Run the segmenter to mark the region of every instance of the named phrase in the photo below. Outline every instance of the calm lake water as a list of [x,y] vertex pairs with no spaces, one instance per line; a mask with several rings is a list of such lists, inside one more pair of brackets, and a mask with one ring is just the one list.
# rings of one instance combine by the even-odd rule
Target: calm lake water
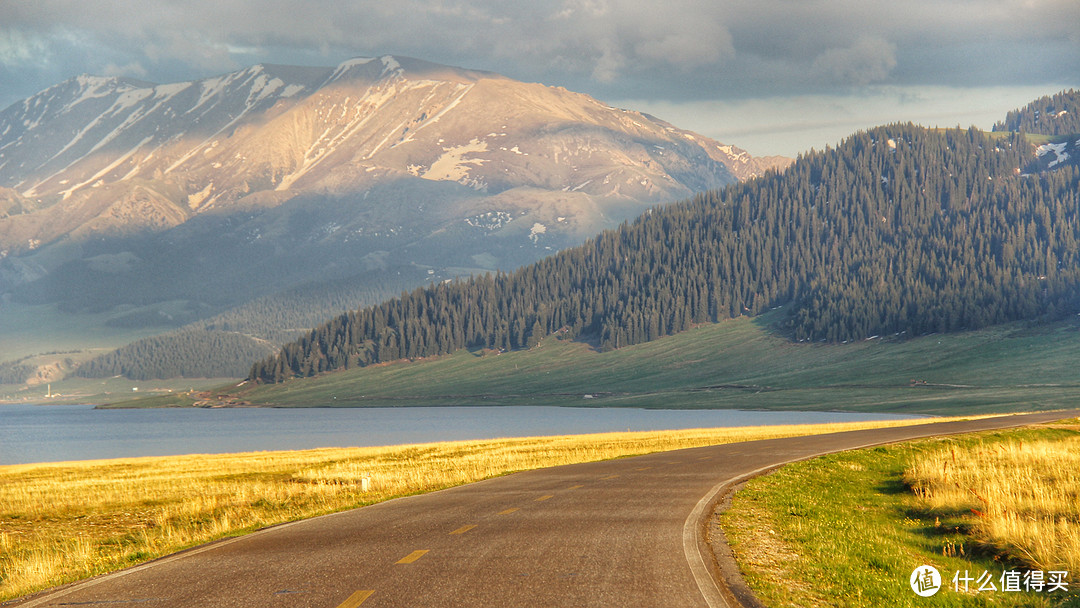
[[253,408],[223,409],[198,409],[95,410],[90,406],[62,406],[0,405],[0,465],[126,457],[339,447],[392,445],[438,441],[571,434],[631,430],[635,431],[897,419],[911,416],[818,412],[776,412],[725,410],[651,410],[620,408],[497,407],[323,408],[285,409]]

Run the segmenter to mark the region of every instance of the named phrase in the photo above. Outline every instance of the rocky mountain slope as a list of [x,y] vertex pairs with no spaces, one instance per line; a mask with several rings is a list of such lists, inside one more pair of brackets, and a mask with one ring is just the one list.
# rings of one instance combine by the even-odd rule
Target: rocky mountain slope
[[412,60],[384,57],[350,60],[333,69],[257,65],[242,71],[197,82],[151,85],[122,79],[79,76],[12,106],[0,114],[0,186],[40,206],[28,213],[6,213],[0,243],[11,256],[66,238],[174,227],[205,211],[277,206],[304,193],[346,196],[390,180],[412,178],[460,184],[489,197],[526,187],[613,201],[600,207],[668,200],[744,178],[761,170],[745,152],[678,129],[652,117],[618,109],[566,90]]
[[79,76],[0,111],[0,306],[54,304],[63,312],[105,314],[112,325],[172,327],[304,284],[314,294],[321,284],[352,280],[378,286],[374,295],[467,273],[513,268],[580,241],[649,207],[785,166],[786,159],[755,159],[742,150],[678,128],[653,117],[609,106],[582,94],[491,74],[389,56],[353,59],[331,68],[262,65],[200,81],[157,85],[125,79]]

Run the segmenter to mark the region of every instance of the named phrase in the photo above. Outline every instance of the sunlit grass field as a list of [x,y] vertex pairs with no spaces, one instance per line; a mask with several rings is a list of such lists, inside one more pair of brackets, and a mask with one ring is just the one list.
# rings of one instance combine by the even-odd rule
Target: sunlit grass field
[[[164,457],[0,466],[0,601],[50,586],[127,566],[207,541],[279,523],[360,506],[400,496],[436,490],[522,470],[721,443],[921,423],[921,420],[624,433],[441,443],[406,446]],[[364,491],[361,481],[368,477],[371,489]]]
[[920,507],[947,520],[961,516],[974,541],[982,546],[1011,555],[1031,568],[1047,571],[1060,570],[1073,572],[1080,581],[1080,435],[1058,440],[1041,440],[1005,439],[944,448],[919,457],[906,471],[905,480],[919,499]]
[[[1080,489],[1080,426],[1072,423],[917,441],[830,455],[786,466],[770,475],[750,481],[733,499],[732,507],[721,515],[721,523],[749,586],[764,604],[775,608],[817,606],[975,607],[982,606],[1049,607],[1080,606],[1080,590],[1078,493]],[[1057,570],[1070,572],[1069,590],[1051,593],[1002,591],[1000,579],[1004,571]],[[931,598],[918,597],[908,585],[912,570],[923,565],[935,566],[943,577],[942,589]],[[988,572],[998,591],[979,591],[973,583],[966,592],[954,590],[953,576],[967,571],[974,578]]]

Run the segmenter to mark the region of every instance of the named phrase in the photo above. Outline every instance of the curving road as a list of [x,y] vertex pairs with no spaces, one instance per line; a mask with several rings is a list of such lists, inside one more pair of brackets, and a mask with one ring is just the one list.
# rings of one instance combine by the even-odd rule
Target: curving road
[[126,570],[52,590],[12,603],[20,608],[63,606],[258,607],[376,608],[382,606],[603,606],[714,607],[736,605],[726,586],[717,584],[717,565],[702,537],[705,521],[722,492],[740,480],[788,462],[830,452],[923,437],[1031,424],[1078,416],[1080,410],[722,445],[519,473],[425,495],[398,499],[364,508],[274,527],[243,537],[213,543]]

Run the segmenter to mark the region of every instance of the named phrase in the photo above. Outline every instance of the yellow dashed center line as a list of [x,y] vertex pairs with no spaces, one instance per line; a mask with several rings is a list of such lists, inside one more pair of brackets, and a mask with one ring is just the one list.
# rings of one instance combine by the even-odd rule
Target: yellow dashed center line
[[648,470],[654,468],[650,466],[646,466],[648,467],[643,467],[635,469],[638,471],[643,471]]
[[498,513],[500,515],[504,515],[509,514],[515,512],[519,510],[519,508],[510,508],[505,510]]
[[451,532],[449,534],[453,535],[458,534],[458,535],[463,534],[477,527],[478,526],[474,524],[469,524],[471,525],[466,525]]
[[374,593],[374,590],[361,590],[354,593],[336,608],[356,608],[359,606]]
[[572,486],[567,490],[571,490],[578,489],[584,487],[583,485],[579,484],[577,485]]
[[610,475],[605,477],[599,478],[602,480],[606,480],[618,478],[620,476],[617,474],[613,474],[615,475]]
[[545,501],[554,497],[554,495],[544,495],[534,500],[538,502],[542,501]]
[[395,563],[399,564],[407,564],[415,562],[428,552],[428,550],[418,550],[411,553],[407,556]]

